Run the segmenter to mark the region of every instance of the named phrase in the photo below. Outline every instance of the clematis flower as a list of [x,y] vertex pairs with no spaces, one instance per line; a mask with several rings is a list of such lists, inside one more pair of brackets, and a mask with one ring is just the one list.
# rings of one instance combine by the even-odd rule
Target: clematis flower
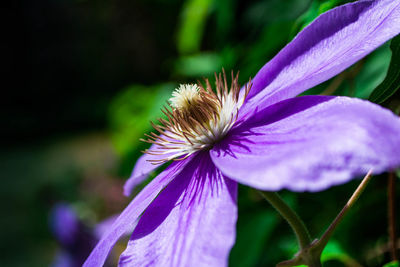
[[400,32],[400,0],[362,0],[335,8],[321,15],[301,32],[256,74],[252,82],[240,89],[236,75],[228,86],[224,75],[218,75],[214,91],[208,82],[204,85],[183,85],[175,91],[170,101],[170,108],[163,111],[169,120],[161,120],[161,125],[154,128],[160,133],[151,135],[148,141],[154,144],[138,161],[125,187],[126,194],[162,163],[173,162],[137,195],[99,242],[87,260],[84,266],[101,266],[115,243],[126,230],[133,231],[126,250],[120,257],[120,266],[227,266],[229,254],[235,240],[235,226],[237,218],[237,182],[262,190],[273,191],[283,189],[295,191],[319,191],[347,181],[372,169],[377,173],[400,166],[400,119],[388,110],[364,100],[345,97],[317,96],[295,96],[332,77],[350,66]]

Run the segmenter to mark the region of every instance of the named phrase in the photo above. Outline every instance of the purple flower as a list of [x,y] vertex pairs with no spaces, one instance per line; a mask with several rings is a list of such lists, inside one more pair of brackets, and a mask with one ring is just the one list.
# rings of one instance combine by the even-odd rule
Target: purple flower
[[185,85],[176,90],[171,100],[171,109],[165,110],[168,120],[161,120],[162,125],[154,128],[162,134],[149,136],[149,141],[154,143],[148,152],[139,159],[124,189],[127,194],[152,171],[159,166],[151,163],[173,161],[170,165],[137,195],[99,242],[87,260],[84,266],[101,266],[115,243],[126,230],[134,230],[127,248],[120,258],[120,266],[226,266],[230,250],[235,240],[235,227],[237,216],[237,182],[262,190],[274,191],[285,188],[294,191],[317,191],[349,181],[352,177],[366,173],[370,168],[376,173],[400,166],[400,119],[389,111],[367,101],[345,97],[315,96],[295,96],[339,73],[400,32],[400,0],[366,0],[344,5],[329,11],[319,17],[260,70],[253,80],[250,91],[248,86],[241,90],[234,77],[229,90],[223,76],[218,77],[214,94],[210,85]]
[[75,267],[82,266],[87,256],[101,238],[105,231],[112,226],[116,218],[115,216],[110,217],[98,224],[92,229],[83,224],[73,209],[68,204],[62,203],[57,203],[52,209],[50,213],[50,227],[54,235],[61,247],[60,251],[57,252],[55,259],[51,266],[56,267]]
[[79,219],[75,213],[67,204],[59,203],[53,207],[50,216],[50,226],[54,235],[59,242],[62,249],[57,253],[56,258],[52,265],[55,267],[62,267],[60,266],[70,267],[81,266],[87,255],[93,248],[96,243],[100,238],[96,237]]

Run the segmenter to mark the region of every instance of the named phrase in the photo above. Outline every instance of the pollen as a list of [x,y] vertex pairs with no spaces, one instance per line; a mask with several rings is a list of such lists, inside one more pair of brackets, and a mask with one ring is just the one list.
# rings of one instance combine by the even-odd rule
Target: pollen
[[238,112],[244,101],[251,87],[251,80],[242,89],[238,83],[238,74],[231,73],[231,82],[229,87],[224,70],[219,75],[215,74],[215,89],[214,91],[208,79],[204,79],[204,84],[181,84],[173,93],[166,106],[161,110],[166,117],[158,120],[159,124],[152,123],[153,128],[158,132],[146,135],[148,139],[143,141],[154,144],[149,150],[144,151],[145,154],[158,155],[157,160],[149,160],[156,164],[173,160],[181,160],[198,151],[210,149],[218,142],[223,139],[238,119]]

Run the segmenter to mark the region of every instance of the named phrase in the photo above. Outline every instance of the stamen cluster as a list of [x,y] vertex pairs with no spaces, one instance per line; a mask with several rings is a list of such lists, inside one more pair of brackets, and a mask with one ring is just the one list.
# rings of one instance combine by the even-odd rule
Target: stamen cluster
[[180,87],[174,91],[167,105],[162,111],[165,115],[167,119],[160,118],[159,121],[161,125],[151,124],[158,133],[153,133],[146,135],[148,139],[143,141],[154,144],[156,148],[145,151],[145,153],[156,155],[166,155],[159,160],[152,160],[155,164],[172,160],[180,160],[186,158],[196,151],[210,149],[214,144],[222,139],[236,122],[239,108],[243,103],[251,87],[251,81],[246,85],[242,94],[238,81],[238,74],[231,73],[231,84],[229,88],[224,70],[220,75],[215,74],[215,93],[212,88],[208,79],[205,79],[205,87],[200,83],[196,84],[180,85]]

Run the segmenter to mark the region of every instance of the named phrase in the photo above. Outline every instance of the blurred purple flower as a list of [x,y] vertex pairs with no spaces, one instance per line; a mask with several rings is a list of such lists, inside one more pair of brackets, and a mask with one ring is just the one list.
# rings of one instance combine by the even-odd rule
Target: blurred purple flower
[[245,99],[245,89],[239,91],[236,78],[228,91],[222,78],[217,79],[216,94],[196,85],[181,86],[174,94],[171,103],[172,110],[166,112],[170,121],[162,121],[162,126],[155,126],[162,136],[150,135],[150,141],[154,143],[148,152],[139,159],[125,187],[126,194],[157,167],[151,163],[164,162],[175,159],[169,167],[159,175],[137,195],[99,242],[87,260],[84,266],[101,266],[115,243],[125,231],[134,230],[127,248],[120,258],[120,266],[226,266],[231,248],[235,240],[235,227],[237,216],[237,182],[262,190],[276,191],[284,188],[294,191],[318,191],[349,181],[352,177],[366,173],[370,168],[376,173],[400,166],[400,120],[393,113],[367,101],[345,97],[315,96],[294,97],[306,90],[336,75],[400,32],[400,0],[366,0],[343,5],[321,15],[260,70],[253,80],[251,90]]
[[68,204],[62,203],[57,203],[52,209],[50,215],[50,227],[53,234],[61,246],[61,250],[57,252],[56,257],[51,266],[56,267],[77,267],[82,266],[87,256],[101,238],[107,229],[111,227],[115,220],[116,216],[111,217],[98,224],[94,229],[91,229],[82,223],[80,219],[77,216],[75,212]]
[[54,235],[61,246],[61,251],[58,252],[52,266],[57,267],[76,267],[81,266],[88,254],[93,248],[99,239],[80,221],[75,213],[67,204],[59,203],[54,206],[50,215],[50,226]]

